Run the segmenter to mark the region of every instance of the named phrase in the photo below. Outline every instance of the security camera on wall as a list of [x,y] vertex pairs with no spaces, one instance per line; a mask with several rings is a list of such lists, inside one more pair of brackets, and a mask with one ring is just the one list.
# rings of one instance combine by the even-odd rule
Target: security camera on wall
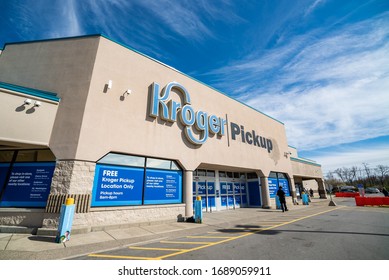
[[31,99],[27,99],[24,101],[24,105],[29,105],[33,102],[32,101]]
[[34,106],[36,107],[40,107],[41,106],[41,102],[39,101],[35,101]]

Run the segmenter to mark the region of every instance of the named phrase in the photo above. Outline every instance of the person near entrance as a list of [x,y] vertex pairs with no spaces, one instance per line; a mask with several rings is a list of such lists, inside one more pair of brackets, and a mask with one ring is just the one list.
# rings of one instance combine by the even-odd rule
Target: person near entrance
[[282,188],[282,186],[279,186],[279,189],[276,194],[279,198],[279,199],[281,206],[282,212],[287,211],[288,211],[286,204],[285,193]]

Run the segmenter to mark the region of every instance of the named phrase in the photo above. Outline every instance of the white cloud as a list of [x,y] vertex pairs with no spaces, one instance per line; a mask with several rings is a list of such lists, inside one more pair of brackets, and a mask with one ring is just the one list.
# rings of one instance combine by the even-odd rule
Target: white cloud
[[238,99],[263,112],[285,123],[289,142],[293,146],[307,150],[353,142],[389,134],[389,45],[388,41],[389,31],[388,12],[379,17],[343,27],[331,33],[319,36],[323,30],[316,30],[300,37],[291,37],[289,43],[260,55],[251,54],[245,59],[209,73],[219,78],[213,84],[229,94],[238,95]]
[[376,166],[381,165],[389,166],[389,144],[381,146],[368,146],[361,148],[348,149],[347,151],[343,151],[329,152],[327,151],[315,156],[315,160],[322,165],[323,174],[327,174],[328,172],[336,170],[338,168],[346,167],[348,168],[356,166],[357,167],[362,168],[364,163],[368,163],[371,168],[375,168]]
[[305,17],[311,14],[314,10],[325,2],[324,0],[316,0],[316,2],[315,0],[313,4],[308,7],[305,11],[304,15]]

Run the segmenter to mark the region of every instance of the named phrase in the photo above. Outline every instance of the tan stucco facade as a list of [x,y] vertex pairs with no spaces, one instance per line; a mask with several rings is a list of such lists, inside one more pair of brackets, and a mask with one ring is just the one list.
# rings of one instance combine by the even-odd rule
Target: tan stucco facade
[[[0,144],[3,150],[13,147],[24,148],[32,145],[49,148],[57,159],[51,189],[51,195],[69,194],[90,195],[92,191],[96,162],[110,152],[173,160],[177,162],[183,171],[183,203],[174,205],[106,208],[92,208],[85,213],[76,214],[75,226],[92,227],[99,223],[110,225],[131,222],[143,222],[155,219],[175,219],[178,215],[189,216],[192,212],[192,192],[193,172],[198,169],[217,170],[236,172],[252,172],[258,175],[263,206],[274,207],[274,202],[269,198],[267,180],[270,172],[281,172],[289,178],[291,196],[295,197],[293,177],[323,180],[320,165],[299,160],[296,149],[288,146],[284,124],[231,98],[200,82],[170,67],[101,36],[89,36],[78,38],[72,38],[6,45],[0,57],[0,82],[56,93],[60,101],[41,99],[42,105],[31,114],[14,111],[30,96],[8,90],[0,92],[0,117],[9,121],[0,127]],[[213,127],[221,132],[210,135],[203,144],[193,144],[185,132],[186,127],[182,121],[168,121],[161,119],[162,105],[158,105],[160,115],[152,116],[152,97],[155,92],[162,96],[164,88],[173,82],[180,86],[173,86],[169,96],[170,104],[180,104],[180,108],[173,110],[178,116],[185,104],[184,89],[190,97],[188,104],[194,112],[206,112],[207,122],[213,115],[220,121]],[[55,225],[58,215],[42,211],[42,221],[30,224],[34,226],[49,227]],[[196,139],[200,139],[205,135],[193,127],[189,129]],[[38,128],[32,133],[26,128]],[[6,211],[0,208],[0,217]],[[266,147],[259,147],[262,142]],[[122,219],[123,214],[129,219]],[[159,210],[162,206],[164,214]]]

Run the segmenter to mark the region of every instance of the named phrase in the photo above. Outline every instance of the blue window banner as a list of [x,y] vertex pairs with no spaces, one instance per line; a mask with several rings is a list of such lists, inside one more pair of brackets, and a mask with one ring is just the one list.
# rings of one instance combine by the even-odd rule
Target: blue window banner
[[202,181],[204,182],[197,182],[197,194],[200,195],[205,195],[206,193],[206,182]]
[[228,198],[228,204],[229,206],[233,206],[234,204],[234,197],[231,195],[229,195]]
[[228,194],[233,194],[233,190],[234,192],[233,188],[233,184],[231,183],[227,183],[227,188]]
[[242,195],[242,204],[245,205],[247,204],[247,195]]
[[222,196],[221,199],[221,206],[227,206],[227,197],[226,196]]
[[214,195],[215,193],[215,183],[213,182],[207,182],[208,191],[208,195]]
[[215,202],[215,197],[208,197],[208,207],[215,207],[216,203]]
[[236,194],[240,194],[241,190],[240,192],[240,183],[233,183],[233,187],[235,195]]
[[146,178],[144,194],[144,204],[165,204],[182,203],[182,171],[174,170],[156,170],[146,169]]
[[278,189],[278,179],[276,178],[270,178],[269,176],[268,180],[269,190],[270,198],[274,198],[276,195],[276,193]]
[[236,195],[235,197],[235,201],[236,205],[241,205],[241,199],[240,195]]
[[246,183],[242,183],[240,184],[241,192],[242,194],[246,194],[247,193],[246,188]]
[[207,197],[203,196],[201,198],[202,205],[202,209],[205,210],[207,206],[206,203],[206,198]]
[[[48,196],[50,192],[51,183],[55,167],[55,162],[36,162],[32,163],[15,163],[12,167],[11,173],[4,192],[0,206],[13,207],[45,207],[46,205]],[[3,180],[3,168],[1,171],[1,179]]]
[[0,163],[0,195],[5,184],[5,181],[9,170],[10,164],[8,163]]
[[222,182],[224,183],[220,183],[221,193],[221,195],[225,195],[227,194],[227,190],[228,188],[227,183],[226,183]]
[[287,179],[278,179],[278,183],[279,187],[281,184],[283,191],[284,191],[286,196],[290,196],[289,184]]
[[249,200],[250,205],[253,206],[261,206],[261,200],[259,188],[259,182],[257,181],[251,181],[253,182],[248,182]]
[[119,167],[121,166],[103,165],[97,164],[96,167],[92,196],[91,206],[114,206],[137,205],[142,205],[142,195],[144,176],[144,168]]
[[196,182],[193,182],[192,184],[193,192],[193,196],[196,196]]
[[275,198],[276,196],[277,191],[280,185],[281,186],[282,186],[283,191],[284,191],[286,196],[290,196],[289,184],[287,179],[283,179],[271,178],[269,176],[268,180],[269,188],[270,198]]

